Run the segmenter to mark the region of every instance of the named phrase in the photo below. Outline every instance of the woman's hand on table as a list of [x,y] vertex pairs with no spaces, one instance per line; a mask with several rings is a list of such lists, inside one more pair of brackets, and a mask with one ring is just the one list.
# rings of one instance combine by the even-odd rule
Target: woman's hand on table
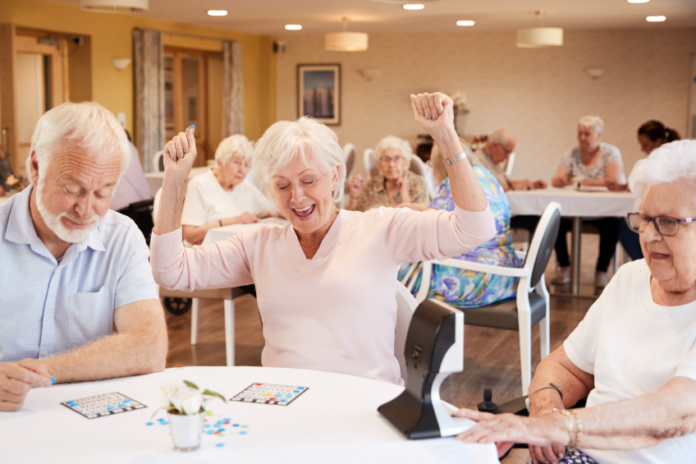
[[628,189],[628,185],[615,182],[616,181],[607,180],[606,183],[606,187],[611,191],[627,191]]
[[533,183],[533,189],[545,189],[548,187],[547,183],[543,180],[538,180]]
[[196,143],[194,134],[195,128],[191,127],[184,132],[181,132],[165,145],[163,157],[165,172],[165,180],[171,180],[178,186],[186,182],[197,155]]
[[499,453],[509,450],[509,443],[525,443],[535,446],[536,449],[549,447],[550,456],[531,456],[538,462],[558,462],[558,454],[565,454],[565,446],[569,442],[568,424],[566,419],[563,415],[550,411],[534,417],[525,417],[508,414],[495,415],[467,409],[461,409],[452,415],[462,417],[478,422],[475,426],[456,437],[466,443],[498,443]]

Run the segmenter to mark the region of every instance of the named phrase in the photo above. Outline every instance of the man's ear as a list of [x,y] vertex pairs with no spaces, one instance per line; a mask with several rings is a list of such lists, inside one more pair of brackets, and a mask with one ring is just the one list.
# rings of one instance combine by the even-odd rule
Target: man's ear
[[35,150],[30,153],[30,163],[30,173],[29,173],[31,181],[34,186],[38,186],[39,174],[39,168],[37,156]]

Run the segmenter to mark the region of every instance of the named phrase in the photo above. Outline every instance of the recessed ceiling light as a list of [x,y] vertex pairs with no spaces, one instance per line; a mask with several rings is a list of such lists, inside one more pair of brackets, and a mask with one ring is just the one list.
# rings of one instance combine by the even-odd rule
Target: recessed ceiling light
[[666,20],[666,16],[661,15],[659,16],[648,16],[646,19],[646,21],[651,22],[663,22]]
[[301,30],[302,28],[302,26],[298,24],[287,24],[289,25],[285,25],[285,29],[288,30]]
[[633,3],[638,4],[643,3],[647,3],[651,0],[628,0],[629,3]]
[[470,20],[459,20],[461,21],[457,21],[456,24],[458,26],[472,26],[476,23],[474,21]]
[[422,4],[404,4],[403,7],[406,10],[420,10],[424,9],[424,5]]
[[228,14],[227,10],[208,10],[208,15],[211,16],[225,16]]

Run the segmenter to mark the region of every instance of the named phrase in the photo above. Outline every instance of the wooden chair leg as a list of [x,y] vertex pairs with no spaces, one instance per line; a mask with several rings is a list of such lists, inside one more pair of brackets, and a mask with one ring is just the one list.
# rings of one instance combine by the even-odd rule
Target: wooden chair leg
[[234,356],[235,346],[234,340],[235,336],[234,327],[235,329],[234,314],[234,299],[224,299],[224,317],[225,333],[226,355],[226,366],[234,366],[235,358]]
[[196,345],[197,343],[198,328],[199,318],[199,312],[200,300],[197,298],[192,298],[191,321],[191,345]]

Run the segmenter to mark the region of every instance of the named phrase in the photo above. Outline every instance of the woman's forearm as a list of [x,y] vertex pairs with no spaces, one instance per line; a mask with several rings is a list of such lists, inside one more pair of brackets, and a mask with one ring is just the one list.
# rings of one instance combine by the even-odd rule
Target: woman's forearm
[[[488,205],[484,192],[468,161],[462,160],[446,166],[447,171],[450,182],[453,200],[458,207],[467,211],[478,212],[485,210]],[[433,134],[445,160],[455,157],[462,153],[464,150],[455,131],[451,129],[441,134]]]
[[666,439],[682,436],[696,432],[696,394],[696,381],[683,377],[674,377],[656,392],[644,395],[633,399],[614,402],[599,406],[577,410],[583,425],[582,447],[594,449],[635,449],[654,445]]
[[193,245],[201,245],[208,231],[212,229],[220,227],[220,221],[215,221],[217,222],[206,224],[201,226],[183,225],[182,228],[182,232],[184,240]]
[[169,179],[165,173],[161,195],[158,209],[158,213],[153,230],[156,235],[162,235],[171,232],[180,228],[183,206],[186,190],[186,183],[178,185]]

